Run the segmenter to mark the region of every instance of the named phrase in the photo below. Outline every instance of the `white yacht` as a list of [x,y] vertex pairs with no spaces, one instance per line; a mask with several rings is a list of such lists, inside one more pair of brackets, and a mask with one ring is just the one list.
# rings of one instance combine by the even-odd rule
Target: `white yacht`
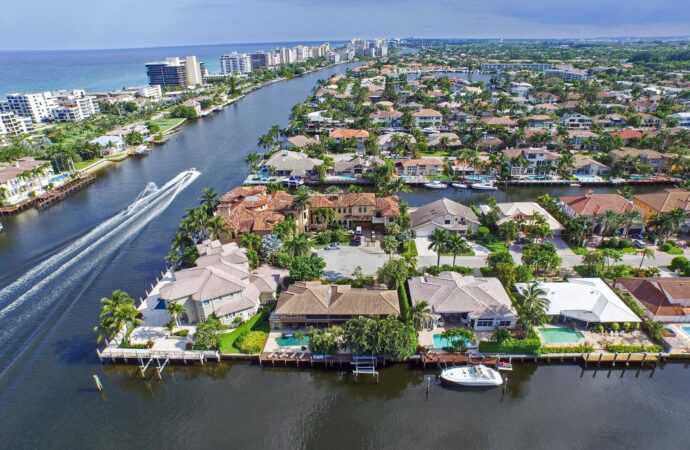
[[499,372],[483,365],[478,365],[474,366],[470,365],[468,366],[451,368],[442,371],[441,376],[441,380],[449,384],[465,386],[476,386],[481,387],[498,386],[502,384],[503,380]]
[[0,232],[3,232],[4,230],[4,225],[3,227],[2,223],[0,223]]
[[425,183],[424,185],[426,188],[433,189],[447,189],[448,185],[444,183],[437,181],[432,181],[434,182]]
[[469,187],[468,184],[458,183],[451,183],[451,186],[455,188],[462,189],[466,189]]
[[481,182],[472,184],[470,188],[477,190],[497,190],[497,187],[490,181],[483,181]]

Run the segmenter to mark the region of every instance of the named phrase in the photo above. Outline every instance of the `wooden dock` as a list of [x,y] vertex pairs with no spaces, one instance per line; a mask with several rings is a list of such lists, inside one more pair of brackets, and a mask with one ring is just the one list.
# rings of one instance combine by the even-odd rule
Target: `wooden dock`
[[[354,359],[352,354],[347,353],[343,353],[335,355],[316,355],[306,351],[300,351],[282,352],[265,352],[260,355],[259,360],[260,365],[265,366],[294,366],[298,367],[302,366],[317,367],[348,367],[353,366]],[[385,366],[385,361],[383,357],[378,357],[375,363]]]
[[83,175],[55,189],[45,193],[38,197],[36,205],[39,210],[43,210],[62,200],[72,194],[95,182],[96,177],[92,175]]
[[[427,365],[434,365],[440,368],[444,368],[450,365],[463,364],[482,364],[488,366],[493,366],[498,365],[499,357],[495,355],[471,355],[464,353],[422,353],[420,356],[419,361],[425,369]],[[504,359],[508,359],[506,356]]]
[[638,365],[642,367],[646,365],[655,366],[665,359],[669,358],[669,354],[663,353],[620,353],[596,352],[594,353],[568,353],[532,355],[482,354],[476,354],[472,355],[456,353],[421,353],[418,360],[424,368],[428,365],[444,368],[450,365],[463,364],[483,364],[489,366],[496,366],[499,361],[514,362],[530,362],[546,364],[555,363],[583,364],[585,367],[607,365],[614,366],[619,365],[623,366]]

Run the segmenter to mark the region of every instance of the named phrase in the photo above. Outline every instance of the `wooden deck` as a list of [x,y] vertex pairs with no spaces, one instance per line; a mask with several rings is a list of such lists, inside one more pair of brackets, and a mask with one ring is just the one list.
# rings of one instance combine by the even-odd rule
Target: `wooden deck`
[[[480,355],[474,356],[462,353],[422,353],[419,360],[425,369],[427,365],[434,365],[440,367],[444,367],[448,365],[461,364],[483,364],[489,366],[493,366],[497,365],[499,358],[495,356],[484,356]],[[506,356],[504,359],[508,359]]]
[[[344,353],[333,356],[327,355],[314,355],[309,352],[296,351],[298,352],[288,352],[284,353],[276,352],[271,353],[267,352],[262,353],[259,358],[259,363],[263,366],[287,366],[292,365],[296,366],[325,367],[348,367],[353,365],[353,355]],[[385,360],[379,357],[375,363],[385,366]]]

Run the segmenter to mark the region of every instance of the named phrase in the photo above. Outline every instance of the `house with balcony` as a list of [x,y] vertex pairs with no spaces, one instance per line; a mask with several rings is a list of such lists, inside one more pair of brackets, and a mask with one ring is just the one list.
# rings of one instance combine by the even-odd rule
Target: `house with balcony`
[[590,129],[592,124],[592,119],[589,117],[579,113],[568,113],[563,116],[560,120],[560,122],[565,128],[570,129]]
[[601,177],[610,175],[611,171],[610,167],[588,156],[577,154],[573,157],[573,167],[571,171],[572,175],[588,175]]
[[356,156],[349,160],[340,160],[335,162],[332,171],[335,176],[344,176],[356,178],[362,178],[363,175],[372,171],[376,166],[384,163],[383,159],[373,156],[370,157],[366,156]]
[[[598,218],[607,212],[612,211],[620,215],[635,211],[641,214],[641,210],[633,202],[618,194],[602,194],[594,193],[590,190],[583,195],[565,196],[559,197],[561,209],[568,217],[573,218],[580,216],[588,219],[592,225],[592,231],[596,233],[601,233],[601,224],[598,223]],[[622,230],[634,234],[644,229],[644,224],[641,219],[640,221],[631,225],[627,230]]]
[[529,129],[540,129],[549,128],[553,124],[553,120],[550,115],[542,114],[534,114],[527,117],[528,125]]
[[24,157],[7,164],[0,165],[0,205],[13,205],[19,203],[44,192],[51,183],[51,178],[54,174],[53,169],[49,161],[35,160],[30,157]]
[[207,240],[197,246],[200,255],[192,268],[171,271],[172,279],[160,288],[159,299],[163,304],[161,308],[167,308],[172,303],[182,304],[185,311],[181,319],[185,323],[193,324],[206,319],[213,314],[224,324],[229,325],[237,318],[247,320],[257,312],[260,306],[276,299],[277,289],[287,274],[286,270],[267,266],[251,271],[245,249],[240,248],[236,243],[222,244],[218,241]]
[[598,135],[590,130],[580,129],[575,129],[571,130],[568,130],[568,144],[576,148],[582,148],[589,142],[598,137]]
[[510,160],[510,166],[511,176],[516,177],[521,177],[538,176],[540,177],[549,175],[556,171],[560,157],[558,153],[542,148],[522,148],[518,149],[509,149],[503,150],[504,155]]
[[435,229],[442,229],[451,233],[464,235],[476,231],[480,224],[478,218],[471,208],[446,198],[443,198],[419,207],[409,212],[410,222],[410,230],[418,237],[427,237],[432,234]]
[[668,159],[666,155],[651,149],[642,149],[623,147],[623,148],[612,150],[610,153],[612,166],[625,159],[633,159],[638,161],[642,164],[650,165],[653,169],[653,173],[658,174],[666,173],[668,169]]
[[685,277],[677,278],[629,278],[616,280],[615,287],[628,294],[644,309],[651,320],[667,323],[690,323],[690,278]]
[[349,229],[355,229],[359,227],[383,231],[386,225],[394,223],[400,212],[398,198],[394,196],[384,197],[377,197],[372,193],[342,193],[338,194],[315,194],[310,197],[310,205],[307,211],[308,219],[308,229],[320,229],[325,228],[326,224],[320,222],[319,216],[315,212],[322,208],[332,209],[334,213],[334,223]]
[[443,121],[443,115],[439,112],[435,110],[431,109],[426,109],[422,108],[412,113],[416,126],[420,128],[427,127],[438,127],[442,125]]
[[369,137],[369,132],[365,130],[342,128],[337,128],[329,131],[329,137],[336,143],[350,142],[354,143],[354,148],[362,151],[365,147],[366,141]]
[[394,166],[398,174],[402,176],[414,177],[433,176],[443,175],[444,161],[439,158],[421,158],[419,159],[408,159],[394,160]]
[[299,281],[291,285],[280,294],[276,308],[269,317],[270,330],[294,330],[311,326],[319,328],[342,324],[351,319],[359,317],[383,318],[390,316],[396,317],[400,315],[400,309],[398,295],[396,290],[369,288],[353,288],[348,285],[330,285],[317,282],[309,282]]
[[403,114],[402,112],[385,110],[379,110],[370,114],[370,118],[373,124],[381,125],[383,127],[395,127],[399,126]]
[[323,164],[323,160],[315,158],[311,158],[306,154],[301,152],[285,150],[279,150],[272,155],[268,160],[264,161],[259,172],[267,176],[291,176],[310,177],[315,174],[315,168]]
[[686,232],[690,231],[690,191],[679,189],[667,189],[661,192],[634,195],[633,201],[637,207],[639,207],[642,212],[646,222],[656,216],[678,208],[685,212],[688,218],[681,226],[681,231]]

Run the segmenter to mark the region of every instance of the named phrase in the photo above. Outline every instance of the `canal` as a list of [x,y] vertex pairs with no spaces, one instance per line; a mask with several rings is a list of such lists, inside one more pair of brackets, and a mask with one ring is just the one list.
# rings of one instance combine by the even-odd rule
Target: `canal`
[[[285,125],[292,105],[306,98],[317,79],[347,69],[341,66],[262,89],[213,116],[189,125],[145,159],[126,161],[101,173],[94,186],[43,212],[30,211],[3,221],[7,231],[0,235],[0,432],[7,448],[316,448],[391,447],[458,448],[554,447],[581,448],[608,446],[677,448],[688,442],[690,431],[686,426],[690,396],[690,373],[685,366],[669,364],[654,371],[583,371],[578,366],[521,366],[510,376],[507,391],[452,391],[434,385],[426,397],[424,376],[434,376],[438,370],[420,371],[401,364],[383,370],[378,386],[364,379],[355,384],[348,376],[335,371],[261,369],[255,365],[211,363],[203,367],[172,367],[164,372],[164,380],[142,380],[136,367],[101,366],[95,354],[95,326],[100,309],[99,299],[119,288],[140,297],[163,266],[163,259],[183,210],[196,205],[203,186],[224,192],[240,184],[248,172],[242,159],[255,146],[258,136],[273,124]],[[160,187],[191,166],[202,174],[165,206],[124,224],[105,243],[81,259],[62,253],[67,244],[84,237],[98,239],[99,226],[129,206],[151,181]],[[498,200],[532,199],[543,191],[529,188],[512,188],[494,193],[416,191],[404,195],[415,206],[445,195],[464,202],[478,202],[494,194]],[[33,267],[50,260],[54,268],[27,278]],[[92,374],[99,374],[106,390],[101,396],[93,387]],[[561,188],[556,193],[579,192],[576,188]],[[13,282],[19,278],[24,284],[15,289]],[[21,302],[16,292],[28,292]]]

